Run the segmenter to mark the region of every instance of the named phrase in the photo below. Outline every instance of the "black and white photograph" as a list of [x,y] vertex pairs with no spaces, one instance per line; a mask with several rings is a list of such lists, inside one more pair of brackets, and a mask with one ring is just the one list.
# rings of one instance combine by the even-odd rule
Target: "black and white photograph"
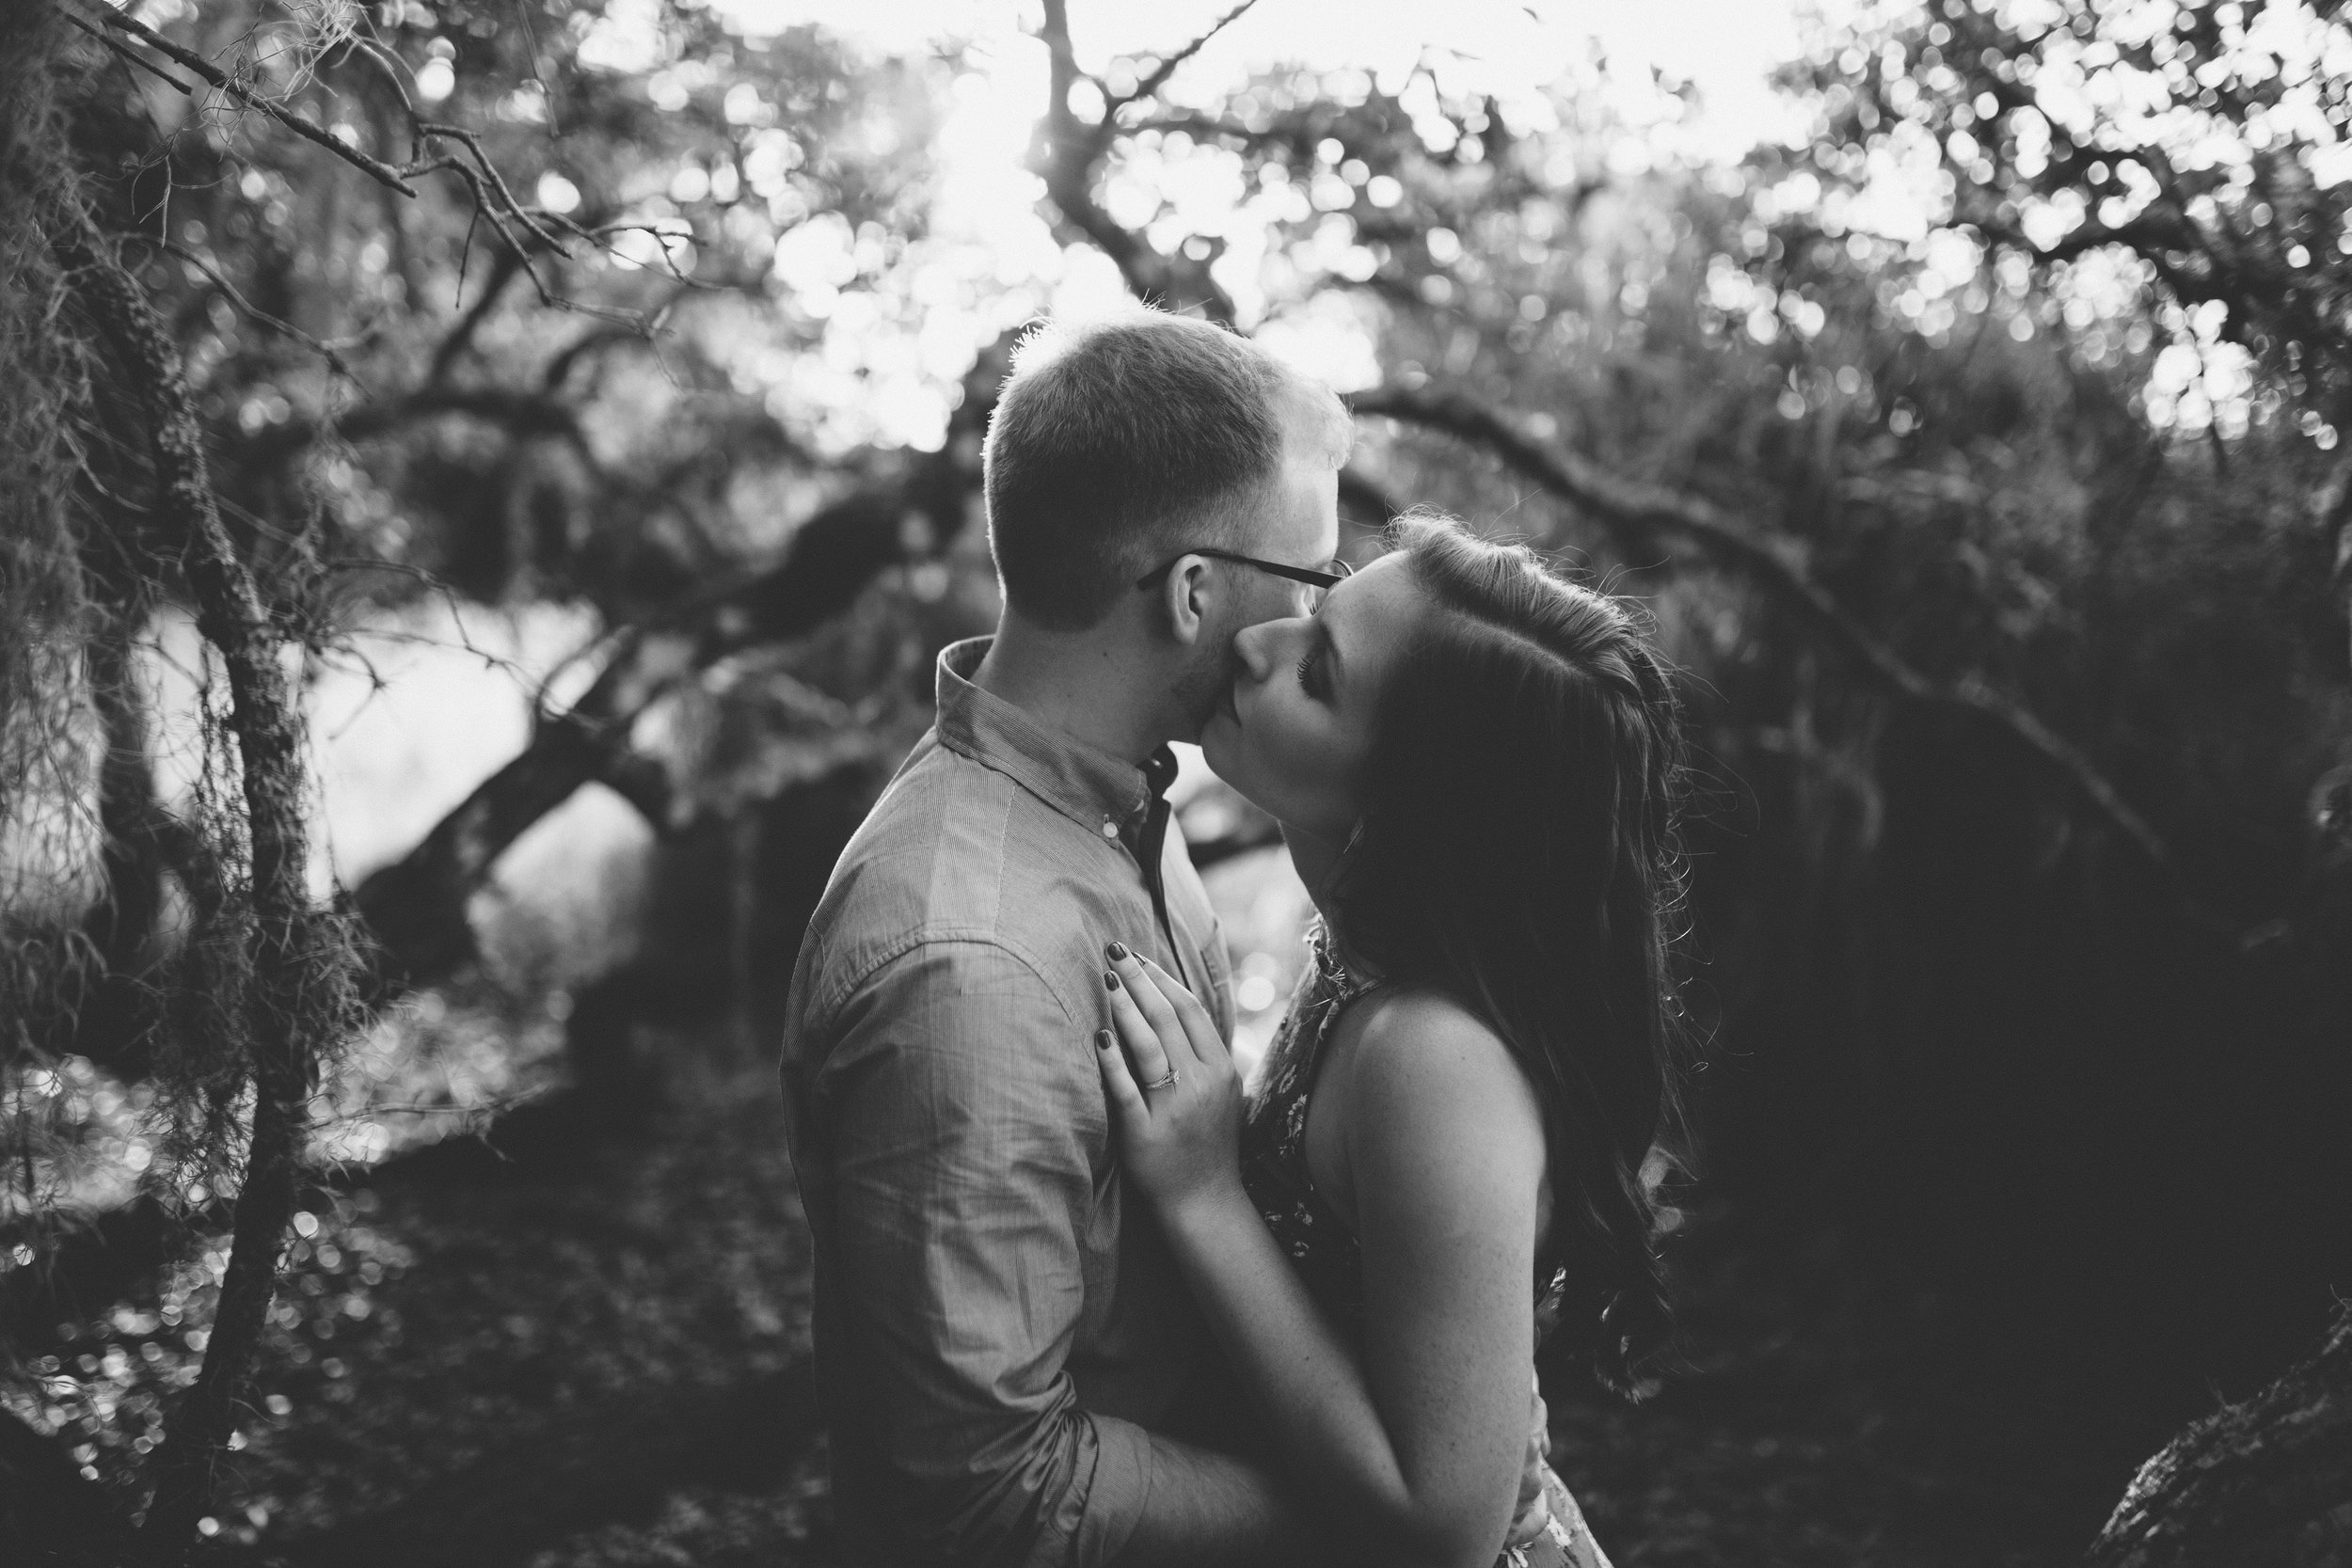
[[2352,1568],[2352,4],[2309,0],[0,0],[0,1566],[22,1568]]

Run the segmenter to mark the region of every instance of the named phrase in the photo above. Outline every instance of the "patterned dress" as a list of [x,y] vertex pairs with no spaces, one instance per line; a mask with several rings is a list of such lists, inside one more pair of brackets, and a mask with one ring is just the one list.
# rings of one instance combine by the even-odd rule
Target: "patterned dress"
[[[1302,980],[1263,1064],[1263,1078],[1248,1105],[1242,1139],[1244,1184],[1273,1235],[1292,1260],[1310,1292],[1353,1344],[1361,1344],[1364,1296],[1359,1243],[1315,1189],[1306,1160],[1306,1133],[1310,1097],[1318,1065],[1338,1020],[1348,1005],[1373,988],[1348,975],[1320,926],[1311,934],[1316,960]],[[1548,1465],[1543,1468],[1543,1504],[1526,1498],[1498,1568],[1611,1568],[1570,1493]],[[1566,1285],[1566,1269],[1539,1257],[1534,1280],[1537,1344],[1559,1321]]]

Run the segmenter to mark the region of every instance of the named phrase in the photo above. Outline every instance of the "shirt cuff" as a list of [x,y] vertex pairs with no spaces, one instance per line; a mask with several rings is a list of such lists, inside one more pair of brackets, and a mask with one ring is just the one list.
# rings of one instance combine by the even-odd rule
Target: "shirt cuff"
[[1076,1539],[1073,1568],[1104,1568],[1120,1555],[1143,1513],[1151,1489],[1153,1468],[1151,1435],[1145,1429],[1131,1422],[1101,1415],[1089,1415],[1096,1433],[1097,1458]]

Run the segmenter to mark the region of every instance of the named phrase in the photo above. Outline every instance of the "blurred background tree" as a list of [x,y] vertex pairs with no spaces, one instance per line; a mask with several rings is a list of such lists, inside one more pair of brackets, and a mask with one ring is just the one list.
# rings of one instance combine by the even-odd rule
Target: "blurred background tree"
[[[977,512],[978,441],[1012,336],[1039,312],[1139,295],[1248,330],[1343,388],[1363,418],[1342,503],[1359,559],[1400,505],[1438,503],[1645,600],[1689,686],[1708,765],[1690,942],[1701,1021],[1688,1374],[1637,1412],[1603,1413],[1556,1367],[1565,1460],[1624,1561],[1819,1556],[1821,1537],[1890,1513],[1953,1560],[2079,1550],[2138,1461],[2220,1390],[2246,1394],[2317,1335],[2352,1260],[2342,1110],[2352,1083],[2351,582],[2352,35],[2333,4],[1872,6],[1819,24],[1780,80],[1792,129],[1737,159],[1706,152],[1689,85],[1557,47],[1512,85],[1442,44],[1369,68],[1274,65],[1236,42],[1261,16],[1207,12],[1132,55],[1095,43],[1111,19],[1055,1],[908,44],[701,5],[48,3],[7,24],[8,201],[6,784],[6,1324],[23,1374],[2,1399],[125,1519],[148,1506],[164,1407],[218,1337],[230,1259],[289,1254],[295,1291],[248,1301],[264,1386],[368,1325],[379,1362],[403,1245],[359,1206],[406,1180],[467,1191],[509,1169],[445,1132],[484,1126],[513,1166],[595,1191],[579,1163],[720,1117],[754,1140],[792,950],[841,843],[927,720],[931,656],[995,611]],[[316,1196],[225,1206],[249,1176],[251,1049],[217,999],[250,983],[258,853],[229,625],[206,606],[172,488],[166,414],[200,429],[217,529],[309,709],[310,921],[363,933],[346,966],[373,1015],[313,1006],[304,1069],[276,1093]],[[293,1497],[348,1412],[269,1434],[220,1403],[199,1441],[269,1447],[213,1528],[342,1562],[514,1535],[513,1470],[404,1513]],[[1238,949],[1245,1047],[1263,1044],[1295,965],[1300,895],[1262,819],[1193,769],[1186,820]],[[89,291],[123,278],[183,369],[185,400],[169,410]],[[538,1516],[601,1505],[618,1472],[578,1454],[529,1481]],[[1816,1389],[1838,1439],[1779,1437],[1772,1378]],[[1888,1427],[1922,1481],[1896,1501],[1853,1449]]]

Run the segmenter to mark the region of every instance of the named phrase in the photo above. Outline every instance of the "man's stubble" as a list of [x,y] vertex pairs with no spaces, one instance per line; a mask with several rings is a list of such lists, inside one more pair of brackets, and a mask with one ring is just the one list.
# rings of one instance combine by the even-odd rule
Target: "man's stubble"
[[1184,669],[1168,689],[1187,729],[1180,738],[1197,744],[1201,731],[1222,704],[1241,668],[1233,639],[1245,623],[1237,621],[1217,628],[1213,636],[1204,637],[1198,656]]

